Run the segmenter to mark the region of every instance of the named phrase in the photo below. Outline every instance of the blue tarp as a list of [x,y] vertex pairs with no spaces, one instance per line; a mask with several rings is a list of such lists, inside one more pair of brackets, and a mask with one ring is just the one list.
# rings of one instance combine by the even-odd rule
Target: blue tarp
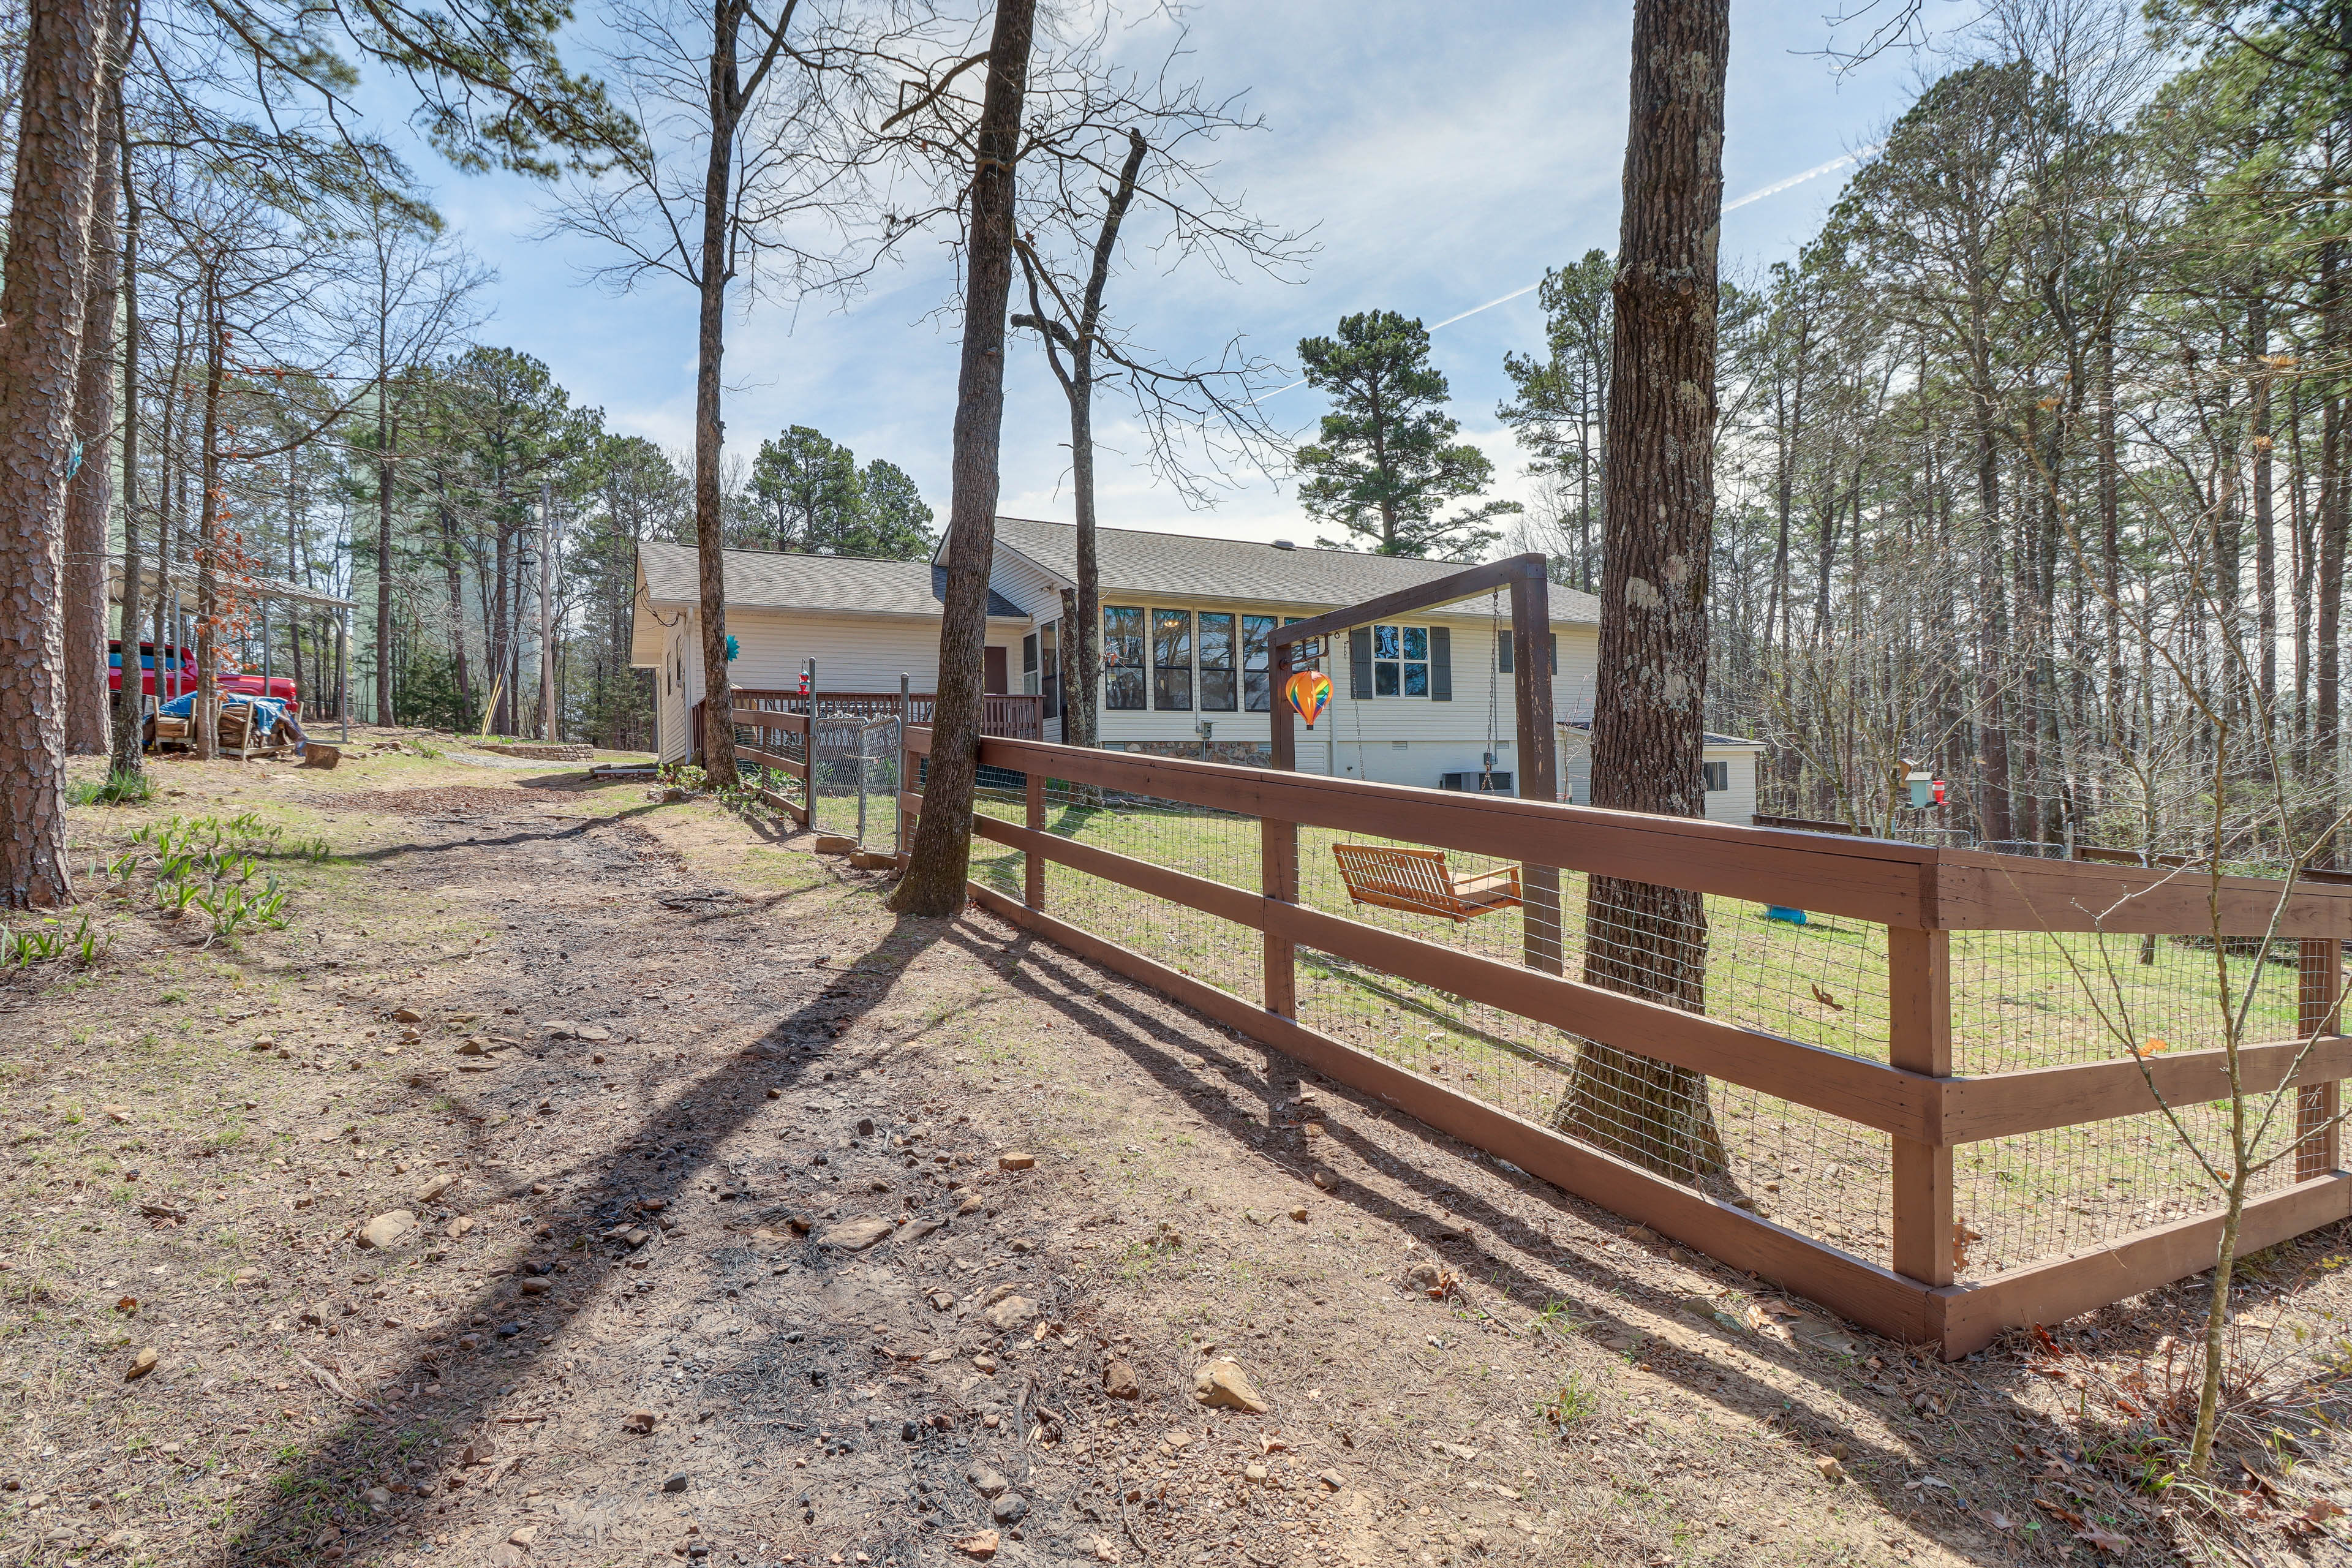
[[[224,696],[223,702],[250,703],[254,709],[261,737],[270,737],[286,721],[288,705],[284,700],[268,697]],[[191,691],[163,703],[158,710],[163,715],[184,719],[192,718],[196,693]]]

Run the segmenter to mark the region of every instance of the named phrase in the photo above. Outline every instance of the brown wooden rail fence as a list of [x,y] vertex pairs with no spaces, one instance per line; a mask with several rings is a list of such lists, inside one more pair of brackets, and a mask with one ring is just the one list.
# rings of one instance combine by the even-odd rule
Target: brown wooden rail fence
[[[1953,943],[2155,942],[2175,936],[2210,973],[2212,933],[2252,939],[2271,929],[2281,885],[2126,866],[2014,858],[1437,791],[1006,739],[982,740],[981,763],[1026,778],[976,818],[975,835],[1016,854],[997,886],[976,867],[971,896],[986,909],[1572,1192],[1893,1337],[1960,1357],[2011,1328],[2058,1321],[2210,1268],[2221,1223],[2210,1207],[2126,1228],[2097,1243],[1963,1279],[1967,1216],[1955,1215],[1955,1152],[2031,1135],[2059,1151],[2119,1119],[2158,1120],[2149,1080],[2174,1108],[2210,1102],[2227,1093],[2223,1049],[2151,1047],[2142,1061],[2112,1046],[2103,1058],[1971,1074],[1955,1072]],[[1481,952],[1443,940],[1451,923],[1431,920],[1427,936],[1313,907],[1298,896],[1302,827],[1686,889],[1729,900],[1798,907],[1871,939],[1859,948],[1884,981],[1882,1061],[1588,984],[1563,973],[1558,942]],[[1876,1197],[1891,1218],[1884,1264],[1721,1196],[1643,1169],[1462,1086],[1301,1022],[1301,949],[1383,984],[1428,987],[1428,994],[1692,1069],[1892,1151]],[[2289,1163],[2245,1211],[2240,1245],[2248,1253],[2352,1215],[2352,1178],[2337,1166],[2336,1081],[2352,1073],[2352,1042],[2336,1028],[2344,942],[2352,935],[2352,888],[2298,886],[2275,927],[2297,959],[2284,981],[2286,1015],[2312,1043],[2296,1080]],[[1254,877],[1211,878],[1048,828],[1048,788],[1065,800],[1100,795],[1092,821],[1131,802],[1255,838]],[[1199,921],[1251,961],[1258,995],[1209,982],[1139,948],[1183,921]],[[2243,1080],[2255,1090],[2280,1086],[2304,1044],[2279,1038],[2242,1049]],[[1092,877],[1126,890],[1111,904],[1048,908],[1049,866],[1074,887]],[[912,783],[931,732],[908,729],[901,777]],[[921,795],[900,795],[902,851]],[[2065,1202],[2079,1192],[2056,1184],[2016,1202]],[[1990,990],[2022,983],[1995,973]]]
[[[936,699],[933,693],[910,693],[903,704],[898,692],[819,691],[814,699],[820,712],[830,717],[870,719],[898,717],[912,724],[929,724]],[[1043,739],[1043,698],[1030,695],[989,694],[982,697],[982,733],[1020,739]],[[738,703],[748,703],[767,710],[805,713],[811,700],[793,689],[736,689],[731,695]]]
[[[737,692],[731,710],[732,725],[753,731],[752,744],[737,746],[738,761],[755,763],[797,780],[800,786],[798,799],[763,787],[760,797],[777,809],[788,812],[803,829],[810,826],[814,803],[814,752],[808,715],[786,710],[771,694]],[[772,747],[770,736],[782,737]]]

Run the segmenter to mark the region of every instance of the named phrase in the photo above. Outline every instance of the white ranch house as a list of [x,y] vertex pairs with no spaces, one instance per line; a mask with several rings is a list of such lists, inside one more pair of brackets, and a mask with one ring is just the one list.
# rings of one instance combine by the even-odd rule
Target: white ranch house
[[[1271,627],[1459,572],[1460,564],[1139,531],[1102,529],[1097,531],[1106,667],[1098,736],[1106,747],[1265,765],[1272,757],[1265,637]],[[1297,731],[1299,769],[1424,787],[1475,787],[1486,752],[1517,781],[1507,595],[1492,605],[1473,601],[1358,631],[1331,647],[1321,665],[1333,682],[1331,704],[1313,730]],[[730,677],[739,689],[796,689],[803,659],[815,659],[819,692],[897,692],[903,673],[919,694],[936,690],[943,565],[735,549],[727,552],[728,626],[740,647]],[[1045,739],[1061,735],[1057,665],[1066,590],[1075,590],[1076,527],[1070,524],[1000,517],[992,570],[983,689],[1038,698]],[[694,753],[701,684],[696,554],[692,546],[651,542],[640,545],[631,662],[656,671],[658,752],[665,762]],[[1558,771],[1564,800],[1589,803],[1589,725],[1598,646],[1598,600],[1556,585],[1551,591]],[[1757,742],[1710,734],[1706,748],[1708,816],[1745,825],[1754,811]]]

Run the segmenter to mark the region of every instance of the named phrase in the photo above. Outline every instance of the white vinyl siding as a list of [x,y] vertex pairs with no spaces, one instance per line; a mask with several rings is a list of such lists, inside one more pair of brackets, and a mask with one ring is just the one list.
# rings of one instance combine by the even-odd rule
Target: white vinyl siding
[[1060,613],[1060,584],[1039,567],[1013,552],[999,549],[993,556],[991,588],[1029,616],[1039,621],[1056,619]]
[[[935,692],[940,622],[933,618],[836,616],[740,608],[730,613],[729,625],[740,651],[729,672],[735,688],[797,690],[803,659],[817,660],[817,689],[827,692],[896,692],[904,671],[915,693]],[[689,709],[702,698],[698,617],[690,614],[671,637],[685,649],[688,678],[682,695],[660,698],[658,739],[663,760],[683,758],[690,744]],[[1024,625],[995,618],[987,624],[986,646],[1007,648],[1008,668],[1017,686]]]
[[[1707,746],[1703,752],[1703,762],[1724,765],[1728,788],[1706,792],[1705,816],[1710,820],[1741,826],[1750,826],[1757,802],[1756,764],[1758,752],[1751,748]],[[1563,800],[1575,805],[1591,805],[1590,736],[1579,731],[1563,731],[1560,753]]]
[[1707,793],[1706,816],[1712,820],[1749,826],[1757,806],[1757,760],[1759,753],[1750,749],[1707,749],[1706,760],[1724,762],[1727,766],[1728,788]]
[[689,744],[689,727],[686,719],[690,700],[685,695],[686,684],[679,674],[685,663],[686,644],[683,626],[667,629],[662,650],[662,666],[656,668],[656,760],[665,763],[683,761]]

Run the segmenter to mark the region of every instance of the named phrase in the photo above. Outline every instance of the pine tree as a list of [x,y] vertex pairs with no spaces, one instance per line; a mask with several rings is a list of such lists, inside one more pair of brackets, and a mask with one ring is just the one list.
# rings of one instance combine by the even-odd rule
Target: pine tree
[[1481,494],[1493,480],[1492,463],[1473,445],[1454,442],[1459,423],[1445,413],[1447,379],[1429,363],[1429,333],[1420,321],[1386,310],[1347,316],[1339,324],[1337,336],[1303,339],[1297,349],[1307,384],[1333,395],[1335,406],[1321,420],[1320,441],[1298,450],[1295,461],[1307,479],[1298,493],[1308,516],[1344,527],[1349,542],[1318,541],[1328,548],[1362,541],[1380,555],[1472,560],[1499,537],[1499,531],[1479,526],[1491,518],[1521,510],[1517,502],[1491,501],[1450,517],[1437,515],[1447,501]]

